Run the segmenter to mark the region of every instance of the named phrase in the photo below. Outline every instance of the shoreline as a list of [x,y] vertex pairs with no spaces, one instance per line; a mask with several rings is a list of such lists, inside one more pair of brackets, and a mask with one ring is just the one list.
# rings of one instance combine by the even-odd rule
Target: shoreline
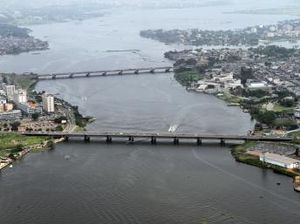
[[[45,138],[44,143],[36,144],[30,144],[22,147],[21,143],[17,145],[8,147],[7,149],[2,149],[3,151],[7,151],[7,155],[2,157],[0,156],[0,173],[4,169],[10,166],[15,162],[22,159],[25,156],[31,152],[41,152],[51,148],[65,140],[64,138],[56,139],[53,138],[49,139]],[[65,109],[72,111],[75,119],[73,122],[75,122],[74,124],[70,123],[65,127],[64,132],[68,127],[68,125],[74,126],[71,132],[75,132],[79,130],[84,130],[89,123],[95,122],[96,118],[89,116],[83,116],[79,111],[79,107],[75,106],[61,98],[55,97],[59,102],[64,104]],[[28,74],[18,75],[14,74],[4,73],[1,77],[9,77],[13,76],[13,80],[15,85],[23,88],[27,90],[30,96],[32,92],[37,90],[35,88],[39,81],[34,78],[37,74]],[[22,132],[8,132],[4,134],[8,139],[10,135],[15,135],[22,136]],[[25,140],[28,137],[23,136]],[[18,151],[21,146],[22,150]],[[17,150],[14,152],[12,151]]]

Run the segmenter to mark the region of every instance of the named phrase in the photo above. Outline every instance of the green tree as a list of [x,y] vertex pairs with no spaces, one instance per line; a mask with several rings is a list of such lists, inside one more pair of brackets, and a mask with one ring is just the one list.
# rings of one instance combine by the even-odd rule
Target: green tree
[[35,121],[37,121],[40,115],[38,114],[40,113],[36,113],[32,114],[32,119]]
[[21,123],[19,121],[15,121],[17,122],[14,122],[10,124],[11,126],[11,130],[14,131],[18,131],[18,127],[19,127]]
[[270,126],[271,125],[272,125],[276,118],[276,114],[274,112],[270,111],[265,111],[267,112],[260,112],[256,115],[256,119],[260,122]]

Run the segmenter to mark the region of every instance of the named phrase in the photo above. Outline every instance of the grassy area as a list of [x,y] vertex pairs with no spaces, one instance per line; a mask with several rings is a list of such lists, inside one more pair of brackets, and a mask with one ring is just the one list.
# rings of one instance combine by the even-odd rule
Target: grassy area
[[272,110],[272,111],[280,113],[285,113],[283,112],[288,113],[292,113],[294,111],[294,107],[285,107],[278,104],[275,104],[273,109]]
[[0,156],[4,157],[8,155],[16,150],[18,151],[20,148],[33,146],[34,145],[42,144],[47,140],[49,140],[49,138],[45,137],[31,137],[23,136],[19,134],[13,133],[9,133],[7,134],[0,134]]
[[203,78],[203,77],[199,72],[195,70],[190,70],[192,71],[187,71],[175,72],[175,78],[181,85],[189,87],[194,82],[196,82]]
[[237,104],[241,103],[242,99],[239,97],[231,94],[227,92],[224,92],[223,95],[219,95],[218,98],[223,100],[228,103],[233,104]]

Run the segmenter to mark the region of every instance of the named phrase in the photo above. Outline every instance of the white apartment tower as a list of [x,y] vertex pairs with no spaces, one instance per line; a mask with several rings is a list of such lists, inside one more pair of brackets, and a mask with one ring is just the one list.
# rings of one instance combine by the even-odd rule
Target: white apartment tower
[[5,88],[6,95],[8,99],[9,100],[13,100],[14,98],[15,93],[16,89],[15,90],[15,85],[6,85]]
[[43,94],[42,97],[43,107],[44,111],[49,112],[47,113],[51,113],[55,112],[54,101],[54,96],[49,94]]
[[25,104],[27,103],[27,94],[26,90],[20,89],[16,92],[15,91],[14,100],[14,101],[18,103]]

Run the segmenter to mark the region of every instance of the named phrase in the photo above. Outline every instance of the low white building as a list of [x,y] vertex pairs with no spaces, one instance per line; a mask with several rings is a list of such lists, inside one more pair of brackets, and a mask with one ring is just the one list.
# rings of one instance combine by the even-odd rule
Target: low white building
[[247,84],[248,89],[253,90],[257,90],[261,89],[264,90],[269,89],[269,87],[266,82],[252,82]]
[[268,153],[262,153],[264,154],[260,155],[260,161],[267,163],[285,168],[291,169],[298,168],[299,168],[299,166],[300,160],[297,160],[284,156],[278,154],[270,153],[266,152]]

